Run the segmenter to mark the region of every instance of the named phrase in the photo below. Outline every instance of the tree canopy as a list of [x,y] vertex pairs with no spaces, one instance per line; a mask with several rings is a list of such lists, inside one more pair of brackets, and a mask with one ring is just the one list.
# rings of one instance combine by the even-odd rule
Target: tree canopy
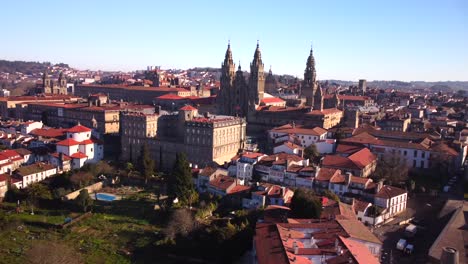
[[395,185],[404,182],[408,179],[408,168],[405,160],[397,154],[390,153],[385,155],[378,160],[376,170],[374,173],[374,177],[377,181],[384,180],[391,185]]
[[312,144],[305,148],[304,151],[304,158],[309,159],[311,161],[315,161],[320,155],[319,151],[317,149],[316,145],[312,143]]
[[172,199],[177,198],[184,203],[188,203],[191,197],[190,196],[194,188],[192,180],[192,175],[190,167],[188,162],[184,153],[178,153],[176,159],[173,170],[172,175],[169,179],[169,194]]
[[291,205],[290,205],[292,216],[296,218],[319,218],[321,214],[322,210],[322,205],[319,197],[315,195],[315,194],[312,190],[300,188],[295,191],[291,201]]
[[83,212],[87,212],[89,207],[92,206],[92,205],[94,201],[90,196],[87,189],[82,189],[79,194],[74,200],[75,202],[80,208]]

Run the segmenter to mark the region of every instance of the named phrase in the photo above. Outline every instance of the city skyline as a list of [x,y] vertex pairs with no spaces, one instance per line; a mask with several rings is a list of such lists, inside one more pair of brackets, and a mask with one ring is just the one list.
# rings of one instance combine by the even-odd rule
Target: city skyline
[[[373,80],[429,81],[466,81],[468,53],[468,37],[466,33],[468,5],[462,1],[449,1],[442,3],[431,1],[376,3],[371,1],[323,3],[311,3],[304,1],[297,1],[287,6],[281,5],[277,2],[237,2],[230,5],[208,1],[190,2],[177,6],[167,2],[152,2],[142,1],[132,4],[124,2],[96,3],[85,1],[78,7],[67,3],[59,5],[52,1],[34,2],[20,4],[12,2],[5,3],[6,10],[12,10],[0,18],[5,25],[7,20],[17,22],[3,30],[7,40],[0,43],[0,59],[14,60],[63,62],[80,69],[129,71],[143,69],[150,65],[157,65],[165,68],[220,67],[229,40],[237,68],[239,60],[243,70],[249,70],[256,44],[259,40],[266,72],[271,66],[274,74],[288,74],[302,78],[308,54],[312,44],[317,65],[317,78],[355,81],[361,78]],[[21,10],[20,15],[13,11]]]

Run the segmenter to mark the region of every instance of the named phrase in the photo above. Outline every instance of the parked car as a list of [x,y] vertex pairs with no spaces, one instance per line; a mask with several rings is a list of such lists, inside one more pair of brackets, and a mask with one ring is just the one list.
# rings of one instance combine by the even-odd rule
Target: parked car
[[417,231],[417,226],[413,224],[408,225],[405,229],[405,236],[409,238],[414,237],[416,235]]
[[414,245],[412,244],[407,244],[403,252],[407,254],[412,254],[414,250]]
[[397,243],[396,247],[398,250],[402,250],[402,251],[406,248],[407,244],[407,243],[406,239],[400,239]]

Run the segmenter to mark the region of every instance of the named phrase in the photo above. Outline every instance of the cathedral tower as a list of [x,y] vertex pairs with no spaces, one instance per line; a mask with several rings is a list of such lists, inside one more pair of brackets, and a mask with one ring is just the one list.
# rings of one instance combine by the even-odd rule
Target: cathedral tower
[[319,85],[316,89],[316,91],[313,100],[314,105],[313,106],[313,110],[317,110],[321,111],[323,110],[324,100],[323,96],[322,89]]
[[272,72],[271,65],[270,68],[267,77],[266,75],[265,87],[265,91],[270,94],[275,95],[273,94],[277,94],[277,90],[278,86],[277,82]]
[[265,77],[264,74],[264,66],[261,58],[261,54],[258,41],[257,46],[255,51],[253,60],[250,66],[249,89],[249,94],[248,107],[250,111],[254,112],[256,108],[256,105],[259,105],[264,96]]
[[232,54],[230,46],[230,43],[228,43],[224,61],[221,66],[220,88],[219,93],[217,97],[218,114],[231,115],[235,115],[236,101],[235,97],[237,93],[234,86],[235,72],[235,64],[233,63]]
[[313,103],[315,93],[317,89],[316,76],[315,61],[312,48],[311,48],[309,57],[308,57],[304,74],[304,79],[301,92],[302,92],[302,96],[306,98],[306,106],[314,106],[314,101]]
[[50,78],[48,74],[48,71],[47,67],[44,71],[43,76],[43,88],[42,93],[46,93],[48,94],[52,93],[51,82]]
[[239,62],[238,70],[237,70],[234,82],[234,86],[237,92],[238,92],[238,97],[237,95],[236,100],[238,100],[236,108],[237,112],[239,116],[244,117],[247,115],[248,111],[248,103],[249,97],[248,90],[249,92],[248,86]]

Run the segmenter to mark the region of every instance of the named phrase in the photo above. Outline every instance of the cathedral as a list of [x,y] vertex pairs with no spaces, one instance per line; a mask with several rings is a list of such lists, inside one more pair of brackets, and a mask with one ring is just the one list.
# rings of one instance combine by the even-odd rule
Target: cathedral
[[[250,73],[247,81],[244,76],[240,64],[236,72],[231,49],[230,44],[228,45],[224,60],[221,66],[220,91],[217,96],[217,106],[218,114],[245,117],[249,125],[248,128],[252,131],[263,131],[274,127],[292,122],[309,126],[318,126],[328,129],[337,125],[341,122],[344,113],[335,106],[330,108],[324,109],[324,102],[325,94],[316,79],[315,59],[311,50],[306,63],[306,67],[304,73],[304,80],[301,86],[301,97],[305,98],[305,103],[299,106],[292,107],[264,104],[266,98],[274,98],[269,94],[265,92],[265,86],[266,82],[263,63],[260,48],[258,41],[250,67]],[[267,78],[268,79],[267,86],[269,93],[272,89],[270,83],[272,79],[271,68]]]
[[58,80],[51,80],[49,75],[47,69],[46,69],[43,74],[42,84],[37,87],[36,88],[36,93],[51,94],[55,94],[66,95],[67,93],[67,81],[66,76],[62,73],[64,72],[60,72]]

